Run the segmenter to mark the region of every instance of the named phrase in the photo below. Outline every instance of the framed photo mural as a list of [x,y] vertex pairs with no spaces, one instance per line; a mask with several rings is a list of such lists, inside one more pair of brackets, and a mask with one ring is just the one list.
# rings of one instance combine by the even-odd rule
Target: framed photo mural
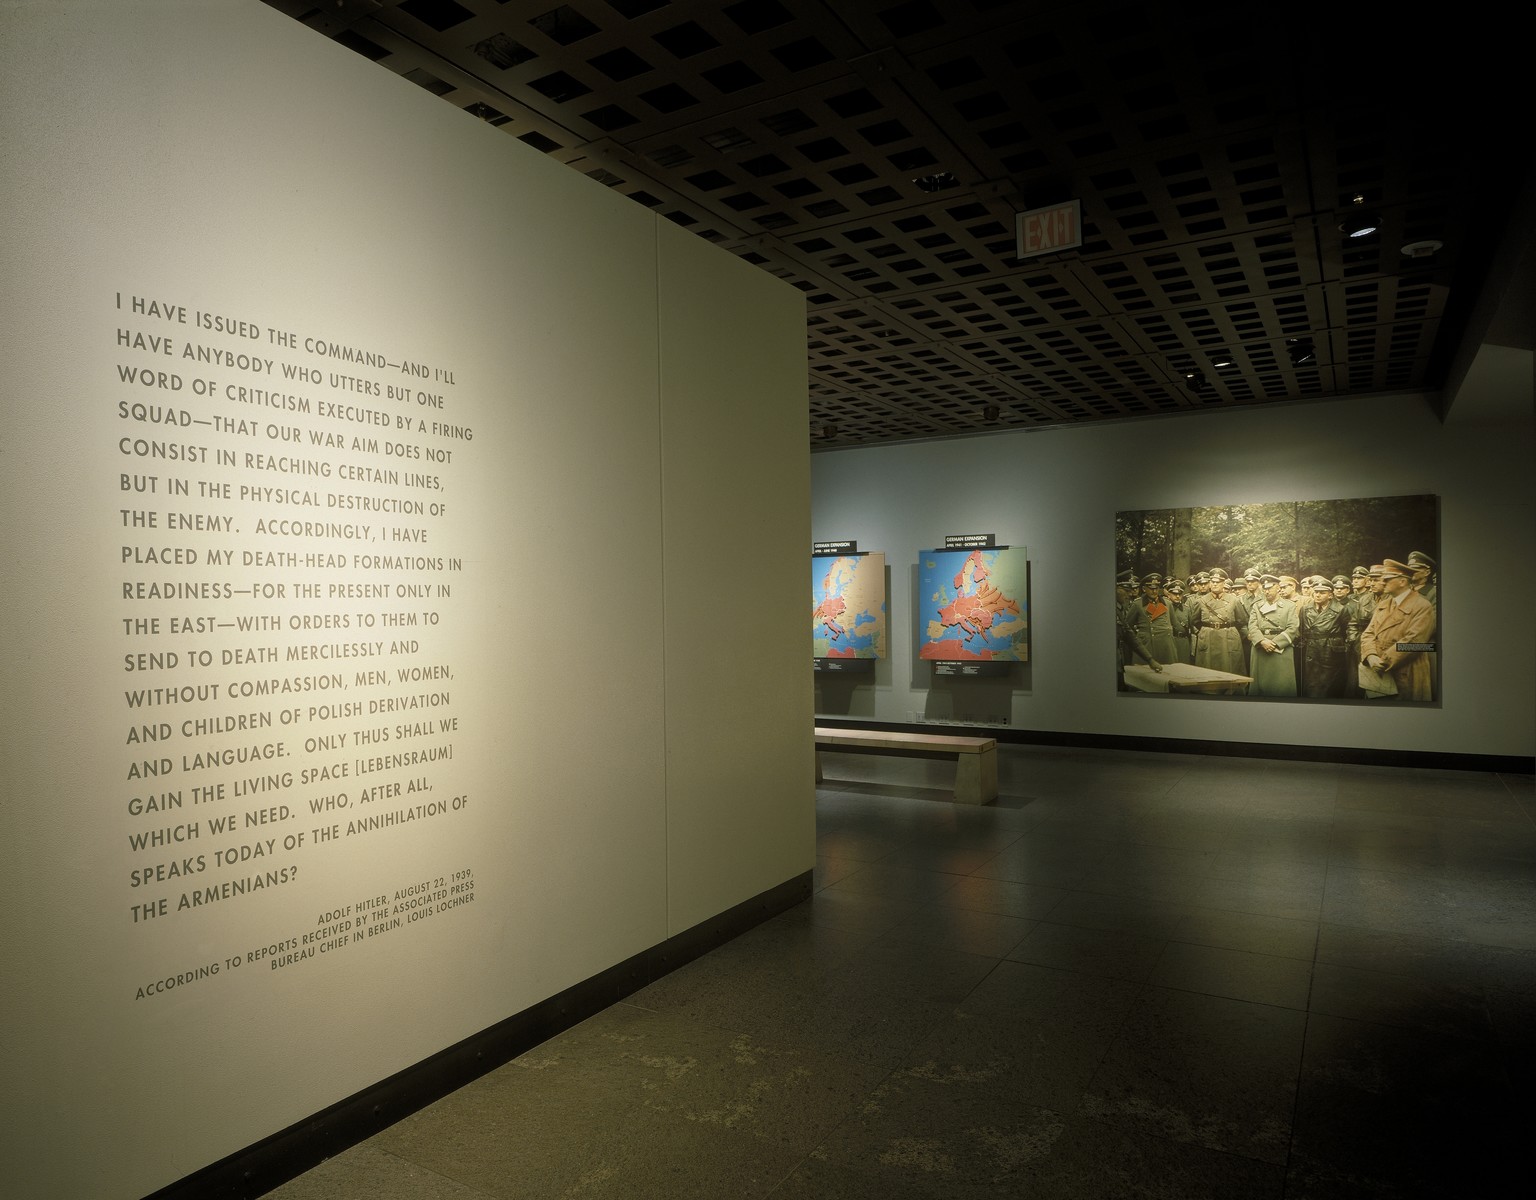
[[1331,702],[1437,703],[1439,696],[1439,498],[1422,495],[1244,504],[1119,512],[1116,516],[1116,680],[1119,691],[1165,694],[1189,693]]

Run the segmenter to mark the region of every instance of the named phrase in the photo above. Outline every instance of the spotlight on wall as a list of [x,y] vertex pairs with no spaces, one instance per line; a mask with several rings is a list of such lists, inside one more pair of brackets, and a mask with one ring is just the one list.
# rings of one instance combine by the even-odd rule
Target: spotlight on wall
[[1293,338],[1286,341],[1287,353],[1293,367],[1316,365],[1316,354],[1314,342],[1309,338]]
[[1363,195],[1356,193],[1351,202],[1353,207],[1338,227],[1351,239],[1358,239],[1370,236],[1380,229],[1380,219],[1376,214],[1368,212],[1364,209],[1365,199]]

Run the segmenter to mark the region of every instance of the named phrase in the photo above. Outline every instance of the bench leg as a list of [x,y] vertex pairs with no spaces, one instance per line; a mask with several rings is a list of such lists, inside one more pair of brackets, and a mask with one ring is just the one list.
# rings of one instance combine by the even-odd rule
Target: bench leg
[[955,792],[955,802],[970,804],[984,804],[994,802],[998,796],[997,780],[997,765],[995,749],[990,749],[977,754],[966,753],[958,756]]

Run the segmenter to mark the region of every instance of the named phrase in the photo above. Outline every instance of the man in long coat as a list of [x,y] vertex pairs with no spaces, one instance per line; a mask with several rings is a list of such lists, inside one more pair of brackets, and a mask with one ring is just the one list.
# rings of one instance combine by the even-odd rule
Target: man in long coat
[[1227,591],[1228,577],[1224,570],[1215,567],[1210,573],[1210,592],[1202,597],[1196,627],[1195,665],[1229,673],[1244,674],[1243,645],[1238,627],[1239,616],[1243,611],[1240,604]]
[[1434,689],[1433,666],[1430,654],[1407,647],[1433,643],[1436,627],[1436,607],[1411,588],[1411,568],[1399,561],[1386,558],[1382,564],[1383,591],[1369,624],[1361,635],[1359,652],[1363,661],[1374,669],[1389,673],[1397,689],[1397,699],[1409,701],[1432,701]]
[[1357,675],[1359,628],[1350,594],[1351,583],[1341,574],[1331,581],[1315,578],[1311,601],[1302,606],[1299,613],[1303,663],[1302,682],[1304,695],[1310,698],[1339,698],[1358,694]]
[[1252,649],[1251,670],[1253,680],[1248,695],[1297,696],[1297,676],[1294,652],[1299,626],[1298,612],[1294,601],[1280,596],[1281,577],[1266,573],[1261,576],[1262,597],[1250,607],[1248,635]]

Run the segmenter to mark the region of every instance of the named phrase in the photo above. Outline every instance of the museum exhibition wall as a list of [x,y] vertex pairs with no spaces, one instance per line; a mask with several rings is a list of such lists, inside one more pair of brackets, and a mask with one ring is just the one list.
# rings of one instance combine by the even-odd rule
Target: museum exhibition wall
[[[890,564],[890,654],[868,678],[817,675],[817,717],[895,723],[977,724],[1051,734],[1529,757],[1536,751],[1536,627],[1513,616],[1536,587],[1536,499],[1530,484],[1533,453],[1530,352],[1487,346],[1442,425],[1420,396],[1397,396],[1213,412],[1089,427],[1003,432],[967,439],[821,452],[812,456],[813,539],[855,539],[861,549],[882,550]],[[1277,502],[1420,496],[1439,499],[1439,691],[1433,703],[1408,705],[1390,701],[1295,701],[1117,693],[1114,629],[1117,513]],[[917,594],[922,551],[942,546],[947,535],[994,534],[998,545],[1026,546],[1029,558],[1029,659],[1004,678],[944,678],[917,657],[917,643],[929,635],[916,618],[932,597]],[[1379,554],[1400,559],[1429,546],[1382,545]],[[1316,568],[1349,573],[1357,562],[1318,562]],[[1255,563],[1202,563],[1238,573]]]
[[802,609],[809,522],[803,303],[798,292],[253,0],[10,5],[0,15],[5,363],[4,889],[4,1079],[0,1167],[8,1195],[135,1197],[171,1184],[810,869],[814,860],[810,687]]

